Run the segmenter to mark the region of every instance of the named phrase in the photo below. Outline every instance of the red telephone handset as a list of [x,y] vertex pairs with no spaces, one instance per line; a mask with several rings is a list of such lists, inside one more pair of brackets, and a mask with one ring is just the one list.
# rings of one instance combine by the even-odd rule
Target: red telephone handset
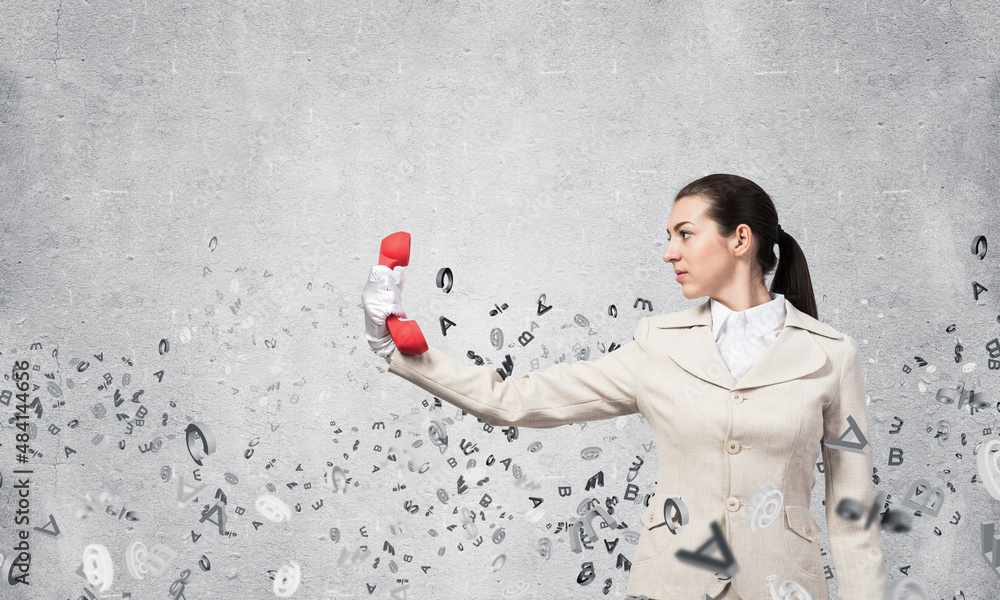
[[[397,315],[389,315],[386,320],[386,324],[398,350],[407,354],[422,354],[428,350],[428,345],[417,323],[413,320],[401,321]],[[379,264],[393,269],[397,266],[408,266],[411,237],[409,233],[400,231],[383,238],[380,248]]]

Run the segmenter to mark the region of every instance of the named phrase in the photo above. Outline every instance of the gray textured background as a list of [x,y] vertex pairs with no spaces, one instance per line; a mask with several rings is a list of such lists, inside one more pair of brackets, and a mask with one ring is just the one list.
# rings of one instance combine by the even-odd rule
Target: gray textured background
[[[654,314],[690,307],[661,257],[673,193],[691,180],[712,172],[738,173],[755,181],[773,196],[783,226],[806,250],[822,321],[858,339],[862,349],[879,486],[897,500],[916,477],[954,485],[939,516],[916,518],[911,535],[883,534],[891,582],[906,568],[936,600],[963,590],[966,600],[995,598],[999,582],[980,554],[979,523],[1000,519],[998,505],[973,478],[973,444],[1000,434],[995,407],[973,414],[937,403],[933,395],[972,365],[984,391],[996,391],[984,346],[997,333],[997,252],[981,260],[969,252],[973,236],[997,231],[1000,80],[995,2],[511,2],[27,2],[0,2],[0,189],[4,210],[0,260],[0,363],[8,374],[15,360],[31,360],[44,414],[33,416],[31,525],[41,527],[53,514],[61,534],[31,533],[31,586],[5,584],[14,542],[14,403],[0,407],[0,552],[6,556],[0,597],[77,599],[86,583],[76,572],[87,544],[104,544],[115,562],[114,594],[164,598],[183,569],[191,569],[186,598],[274,598],[268,571],[297,560],[303,572],[296,598],[390,597],[406,578],[408,598],[499,598],[516,583],[540,599],[623,597],[627,574],[614,566],[618,552],[632,558],[634,544],[569,553],[566,532],[552,533],[587,497],[621,497],[635,456],[648,461],[633,483],[652,494],[656,470],[651,430],[639,416],[548,430],[523,429],[513,443],[469,417],[448,426],[450,445],[444,454],[429,442],[428,425],[458,412],[421,406],[428,394],[390,375],[365,342],[360,293],[383,236],[402,229],[413,235],[403,303],[433,345],[466,364],[470,348],[497,365],[509,351],[517,375],[589,352],[594,361],[610,342],[626,343],[642,315],[635,298],[652,299]],[[190,420],[208,424],[218,444],[198,473],[207,490],[185,509],[176,506],[177,474],[196,484],[183,433]],[[165,574],[137,581],[127,573],[125,554],[134,541],[165,544],[179,553]],[[457,507],[473,507],[489,493],[482,546],[465,545]],[[253,508],[269,482],[295,512],[290,522],[271,523]],[[217,487],[228,495],[229,538],[198,518]],[[345,495],[322,488],[328,460],[353,479]],[[422,475],[385,459],[392,445],[430,468]],[[498,461],[510,457],[541,489],[524,491]],[[822,474],[812,500],[828,565]],[[136,427],[137,403],[113,406],[114,389],[139,398],[150,415]],[[357,566],[337,566],[339,556],[365,543],[373,553]],[[614,514],[637,531],[640,505],[623,501]],[[435,273],[447,265],[456,277],[448,295],[435,286]],[[528,522],[529,496],[545,497],[543,519]],[[583,561],[593,561],[596,579],[586,587],[575,583]],[[478,445],[473,470],[457,444],[464,438]],[[952,425],[947,442],[926,431],[944,418]],[[606,487],[584,492],[585,481],[603,469]],[[133,524],[110,514],[123,505],[141,515]],[[489,346],[493,327],[505,331],[504,352]],[[888,466],[889,447],[904,448],[904,465]],[[535,321],[533,344],[509,346]],[[554,309],[535,317],[535,303],[543,292]],[[542,537],[553,540],[548,561],[535,550]],[[442,337],[438,315],[459,323]],[[603,450],[595,461],[580,458],[588,445]],[[586,316],[595,334],[573,322],[578,313]],[[888,434],[895,416],[905,421],[899,435]],[[972,281],[991,289],[974,301]],[[507,536],[497,545],[489,537],[502,525]],[[439,487],[452,495],[446,506],[434,496]],[[960,365],[953,359],[956,340],[965,347]],[[456,496],[459,473],[471,490]],[[916,354],[938,369],[916,368]],[[160,438],[159,452],[139,451]],[[510,308],[492,318],[494,302]],[[133,432],[115,413],[130,414]]]

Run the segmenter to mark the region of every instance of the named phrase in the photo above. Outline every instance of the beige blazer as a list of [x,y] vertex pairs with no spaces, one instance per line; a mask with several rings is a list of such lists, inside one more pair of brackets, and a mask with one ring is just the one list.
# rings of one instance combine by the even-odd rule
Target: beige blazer
[[[765,578],[772,575],[799,583],[816,600],[830,600],[818,539],[821,529],[809,512],[819,452],[824,462],[826,522],[831,553],[843,600],[882,600],[888,583],[878,517],[866,531],[862,521],[850,521],[835,514],[841,498],[859,500],[868,510],[876,499],[872,483],[874,447],[867,454],[831,449],[821,443],[827,439],[838,440],[850,426],[847,417],[851,415],[870,444],[869,421],[857,341],[795,308],[786,298],[786,326],[742,380],[734,381],[713,337],[709,301],[678,312],[641,318],[632,341],[594,361],[556,364],[544,370],[501,378],[494,366],[463,366],[432,346],[420,356],[396,352],[388,370],[492,425],[544,428],[640,413],[651,426],[657,443],[658,477],[655,492],[643,514],[639,540],[632,561],[626,594],[659,600],[700,600],[705,592],[714,597],[724,588],[713,572],[678,561],[677,550],[696,551],[711,540],[710,522],[717,521],[739,567],[731,582],[743,600],[772,600]],[[749,507],[761,490],[769,487],[782,492],[783,502],[772,523],[748,526]],[[673,534],[663,518],[663,501],[671,497],[683,500],[690,520]],[[709,548],[712,558],[722,558],[721,553]]]

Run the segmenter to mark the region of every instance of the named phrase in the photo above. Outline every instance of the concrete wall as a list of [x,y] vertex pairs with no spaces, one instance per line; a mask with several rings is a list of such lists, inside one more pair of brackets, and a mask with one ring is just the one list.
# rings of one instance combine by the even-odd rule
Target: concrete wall
[[[274,598],[269,572],[295,561],[302,567],[297,598],[393,597],[426,598],[500,598],[520,584],[544,598],[623,597],[628,574],[614,564],[619,551],[631,559],[635,545],[572,554],[565,531],[553,533],[588,498],[622,497],[629,467],[638,455],[647,462],[633,483],[652,494],[656,474],[652,431],[640,416],[543,430],[523,429],[513,442],[450,407],[423,407],[430,395],[388,374],[365,342],[360,293],[383,236],[405,229],[414,239],[403,303],[434,345],[467,365],[470,348],[497,365],[509,351],[521,373],[577,358],[585,346],[594,361],[611,342],[626,343],[641,316],[691,307],[662,258],[672,197],[681,186],[710,172],[740,173],[773,196],[783,226],[806,251],[821,319],[858,340],[863,354],[879,486],[897,499],[916,478],[952,485],[940,516],[916,518],[911,534],[883,534],[891,581],[905,569],[935,598],[992,598],[999,581],[981,556],[980,523],[1000,520],[998,503],[976,482],[974,445],[1000,434],[995,407],[972,414],[935,400],[937,389],[970,376],[994,393],[986,345],[997,333],[997,255],[970,253],[973,237],[998,230],[999,17],[993,1],[751,2],[386,2],[161,2],[8,0],[0,4],[0,360],[10,392],[14,365],[27,360],[40,403],[31,412],[29,463],[16,463],[16,400],[0,407],[0,548],[8,575],[21,529],[30,531],[30,585],[0,583],[2,598],[78,598],[87,584],[78,571],[88,544],[104,544],[114,562],[114,584],[99,597],[163,598],[187,568],[186,598]],[[165,545],[177,554],[160,575],[134,579],[125,559],[134,542]],[[481,547],[463,538],[459,506],[479,509],[482,492],[490,495]],[[203,423],[217,444],[198,469],[184,441],[188,424]],[[277,495],[293,510],[291,521],[272,522],[254,506],[261,495]],[[30,528],[18,523],[17,468],[30,475]],[[499,326],[510,343],[536,320],[535,343],[494,350],[489,331]],[[499,461],[510,457],[541,488],[521,490]],[[323,488],[331,463],[352,479],[346,494]],[[429,443],[428,425],[449,418],[446,452]],[[623,501],[615,514],[637,531],[642,505]],[[180,478],[205,490],[183,508],[176,503]],[[227,537],[201,514],[216,505],[225,506]],[[593,560],[597,580],[583,587],[575,580],[584,561]],[[455,273],[450,294],[436,287],[435,274],[445,266]],[[530,523],[528,496],[544,497],[545,517]],[[454,493],[459,473],[468,482],[490,479],[468,496]],[[366,544],[372,554],[355,566],[340,558]],[[822,525],[823,477],[818,475],[813,512]],[[607,487],[585,492],[586,480],[602,469]],[[947,442],[927,433],[943,419],[951,423]],[[533,314],[541,293],[554,308],[541,318]],[[441,314],[459,324],[443,337],[436,322]],[[472,470],[458,441],[477,443]],[[890,447],[904,449],[904,464],[889,466]],[[553,543],[548,561],[536,551],[541,537]],[[602,448],[596,460],[580,458],[588,445]],[[403,447],[426,472],[408,470]],[[632,307],[637,298],[652,299],[652,312]],[[585,315],[595,335],[573,321]],[[974,299],[973,281],[989,289]]]

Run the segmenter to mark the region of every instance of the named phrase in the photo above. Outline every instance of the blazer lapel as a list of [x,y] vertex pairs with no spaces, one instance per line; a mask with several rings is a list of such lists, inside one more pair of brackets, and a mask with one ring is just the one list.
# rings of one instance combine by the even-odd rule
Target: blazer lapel
[[726,389],[761,387],[803,377],[821,368],[827,361],[826,353],[810,332],[836,339],[843,337],[835,329],[798,310],[785,298],[785,327],[748,372],[737,382],[732,375],[712,335],[712,320],[710,300],[685,310],[658,316],[654,323],[657,328],[687,328],[667,349],[669,356],[682,368],[697,377]]

